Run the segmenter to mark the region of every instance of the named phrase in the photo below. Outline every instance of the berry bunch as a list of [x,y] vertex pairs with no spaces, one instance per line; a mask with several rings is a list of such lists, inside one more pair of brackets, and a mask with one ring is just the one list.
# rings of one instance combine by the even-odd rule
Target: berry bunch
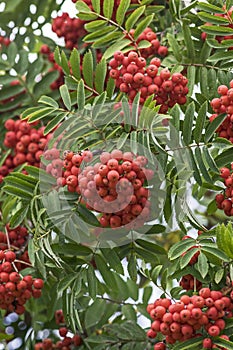
[[165,342],[157,343],[153,349],[165,349],[165,344],[173,344],[177,342],[181,342],[195,337],[204,336],[203,347],[209,349],[215,348],[214,341],[214,337],[218,336],[229,340],[228,336],[224,335],[225,323],[226,318],[232,317],[232,312],[233,308],[232,297],[224,296],[221,291],[211,290],[208,288],[203,288],[199,290],[198,295],[189,296],[184,294],[180,299],[180,300],[174,303],[168,298],[161,299],[157,299],[154,303],[147,306],[147,310],[153,320],[151,325],[151,329],[147,332],[148,337],[152,338],[156,338],[158,333],[161,333],[165,338]]
[[[9,224],[7,224],[6,227],[8,233],[9,241],[10,244],[13,249],[16,248],[16,249],[26,244],[28,237],[28,230],[24,227],[23,226],[19,226],[11,230]],[[5,233],[1,231],[0,232],[0,249],[3,250],[7,249],[7,238]]]
[[55,81],[50,84],[50,88],[53,90],[57,90],[60,86],[64,84],[64,74],[62,68],[56,63],[54,58],[54,54],[46,44],[45,44],[41,46],[40,52],[45,56],[46,56],[53,66],[50,69],[50,71],[54,71],[55,70],[59,72],[59,77]]
[[56,33],[58,37],[64,37],[65,43],[66,48],[71,50],[75,47],[77,48],[78,44],[78,40],[84,36],[86,32],[84,28],[84,23],[86,23],[78,18],[70,18],[68,13],[63,13],[62,15],[55,18],[52,23],[52,30]]
[[72,336],[67,335],[69,331],[68,329],[65,325],[65,321],[62,310],[57,310],[55,313],[55,317],[56,323],[60,325],[59,332],[60,338],[64,338],[54,343],[52,339],[47,338],[40,342],[35,345],[34,350],[60,350],[58,349],[65,350],[71,350],[82,344],[82,340],[80,336],[81,335],[76,334]]
[[60,157],[60,153],[57,149],[53,148],[45,151],[44,156],[45,159],[51,161],[46,167],[46,172],[50,173],[54,177],[57,179],[57,186],[63,186],[67,185],[68,192],[76,192],[80,194],[78,183],[78,175],[81,171],[80,167],[83,162],[86,163],[91,161],[93,156],[90,151],[84,151],[79,153],[75,153],[71,151],[65,151],[63,155],[63,161]]
[[100,162],[92,166],[86,167],[78,176],[78,185],[82,196],[82,200],[86,205],[88,209],[96,211],[103,214],[99,219],[101,226],[115,228],[129,224],[138,217],[137,225],[143,225],[146,219],[148,219],[150,214],[149,190],[143,186],[147,180],[151,180],[154,174],[153,170],[146,168],[148,161],[144,156],[137,156],[135,160],[132,152],[123,152],[119,150],[115,150],[110,153],[104,151],[100,156]]
[[7,224],[6,227],[8,237],[8,239],[6,235],[7,234],[2,231],[0,231],[0,249],[4,251],[8,249],[8,242],[10,246],[10,249],[14,251],[18,258],[20,255],[20,261],[15,262],[15,265],[18,271],[20,271],[25,268],[30,264],[30,262],[27,249],[28,237],[28,231],[25,227],[21,226],[19,226],[11,230],[9,224]]
[[233,166],[233,162],[231,165],[231,170],[228,168],[224,167],[220,169],[220,176],[224,179],[224,183],[226,187],[224,193],[217,194],[215,198],[216,202],[218,208],[223,210],[226,216],[233,216]]
[[130,103],[132,103],[134,98],[139,91],[141,94],[140,103],[143,104],[148,96],[153,95],[157,105],[161,105],[160,112],[162,113],[166,113],[169,107],[173,107],[177,103],[181,105],[186,104],[186,96],[188,92],[187,84],[188,82],[187,78],[180,73],[175,73],[171,75],[170,71],[167,68],[159,70],[161,62],[158,58],[152,58],[148,67],[145,58],[139,56],[134,50],[125,55],[121,50],[114,53],[114,58],[109,62],[110,70],[110,75],[115,81],[116,87],[120,89],[120,91],[127,93]]
[[226,119],[224,121],[218,128],[216,131],[219,137],[225,138],[230,140],[233,144],[233,79],[230,83],[230,88],[229,88],[225,85],[220,85],[218,88],[218,92],[221,96],[219,98],[215,98],[211,101],[211,105],[213,109],[216,113],[214,114],[210,117],[210,121],[213,121],[218,115],[222,113],[226,113],[227,115]]
[[23,314],[25,310],[24,305],[31,297],[38,298],[41,296],[41,290],[44,284],[43,280],[38,278],[34,279],[31,275],[27,275],[23,277],[17,272],[15,270],[15,264],[16,254],[12,251],[5,251],[1,250],[0,253],[0,309],[6,310],[8,312],[15,312],[18,314]]
[[[150,42],[151,46],[147,48],[141,49],[139,49],[141,56],[146,59],[149,57],[156,55],[163,57],[167,56],[168,52],[168,48],[165,46],[161,45],[161,44],[157,36],[157,35],[151,28],[147,27],[139,36],[136,41],[136,44],[139,44],[142,40],[146,40]],[[126,37],[132,36],[134,38],[135,29],[131,29],[128,36],[127,34]]]
[[37,129],[33,127],[33,124],[28,124],[26,121],[9,119],[5,123],[5,127],[7,131],[5,135],[4,142],[5,147],[12,150],[11,154],[7,156],[6,160],[0,168],[0,182],[16,167],[26,162],[30,165],[38,167],[40,166],[40,158],[47,143],[51,136],[50,134],[46,136],[43,135],[44,127],[41,127]]

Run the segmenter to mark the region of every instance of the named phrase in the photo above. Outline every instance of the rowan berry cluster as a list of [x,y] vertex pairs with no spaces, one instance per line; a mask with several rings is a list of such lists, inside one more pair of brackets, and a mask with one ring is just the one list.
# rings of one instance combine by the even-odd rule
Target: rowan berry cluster
[[44,284],[43,280],[38,278],[34,279],[31,275],[27,275],[23,277],[15,270],[15,263],[16,255],[12,250],[5,251],[1,250],[0,253],[0,309],[6,310],[8,312],[15,312],[18,314],[23,314],[25,310],[24,304],[32,297],[37,298],[41,297],[41,290]]
[[78,175],[81,171],[80,167],[83,162],[86,163],[91,161],[93,157],[92,153],[89,151],[84,151],[79,153],[75,153],[71,151],[65,151],[63,155],[63,161],[60,157],[60,153],[57,149],[53,148],[45,151],[44,156],[45,159],[51,161],[46,167],[46,172],[50,173],[54,177],[57,179],[57,186],[67,186],[68,192],[76,192],[80,195],[80,190],[78,184]]
[[[10,244],[12,248],[19,248],[24,245],[27,241],[28,237],[28,232],[27,228],[23,227],[24,226],[19,226],[11,230],[9,224],[7,224],[6,227]],[[7,239],[6,234],[2,231],[0,231],[0,249],[3,250],[7,249]]]
[[36,344],[34,348],[34,350],[60,350],[58,349],[65,350],[72,350],[73,348],[78,346],[82,344],[82,340],[80,336],[81,335],[76,334],[72,336],[68,334],[69,330],[68,329],[65,325],[65,321],[64,317],[63,312],[62,310],[57,310],[55,313],[55,319],[57,324],[61,325],[59,329],[58,328],[59,334],[62,339],[54,343],[53,339],[47,338],[43,340],[43,341]]
[[129,224],[137,218],[137,226],[143,225],[150,215],[150,211],[149,190],[143,186],[147,180],[151,180],[154,174],[153,170],[146,168],[148,161],[146,157],[140,156],[134,157],[131,152],[123,152],[119,150],[115,150],[110,153],[104,151],[100,156],[100,161],[93,166],[86,167],[78,176],[78,182],[83,201],[86,205],[88,209],[96,211],[103,214],[99,219],[101,226],[115,228]]
[[214,337],[219,336],[225,339],[229,340],[228,336],[224,334],[226,319],[232,317],[233,304],[232,301],[232,294],[230,297],[223,295],[222,291],[211,290],[208,288],[202,288],[197,295],[190,296],[186,295],[181,296],[180,300],[174,303],[169,298],[157,299],[154,303],[147,306],[147,310],[152,320],[151,329],[147,331],[147,336],[151,338],[156,338],[159,333],[165,337],[164,342],[157,343],[154,347],[155,350],[162,349],[166,349],[165,344],[173,344],[177,342],[182,342],[189,339],[199,337],[205,337],[203,341],[203,348],[208,349],[216,348],[217,347],[214,343]]
[[56,33],[58,37],[64,37],[65,43],[66,48],[72,50],[75,46],[77,49],[78,45],[78,40],[83,37],[86,33],[85,29],[84,28],[84,23],[86,23],[78,18],[71,18],[68,13],[63,13],[62,15],[55,18],[52,23],[52,30]]
[[[158,55],[162,57],[165,57],[168,53],[168,48],[165,46],[161,45],[161,44],[157,36],[157,35],[151,28],[147,27],[139,36],[136,41],[136,44],[139,44],[141,41],[146,40],[150,42],[151,46],[147,48],[141,49],[139,49],[141,56],[146,59],[151,56]],[[135,29],[131,29],[129,32],[129,35],[126,35],[126,38],[130,36],[134,38]]]
[[223,193],[217,194],[215,198],[216,202],[218,208],[223,210],[226,216],[233,216],[233,162],[231,165],[231,171],[229,168],[225,167],[221,168],[220,171],[220,176],[224,179],[224,183],[226,187],[226,188]]
[[216,113],[214,114],[210,117],[210,121],[213,121],[218,115],[222,113],[226,113],[227,115],[226,119],[223,122],[218,128],[216,131],[217,135],[220,137],[228,139],[233,143],[233,80],[231,80],[230,84],[230,88],[229,88],[225,85],[220,85],[218,88],[218,92],[221,96],[219,98],[215,98],[211,101],[211,105],[213,109]]
[[5,147],[12,150],[11,154],[7,156],[6,160],[0,168],[0,182],[16,167],[22,164],[27,163],[34,166],[39,167],[40,165],[40,158],[47,143],[51,135],[43,136],[44,127],[34,128],[35,124],[28,124],[26,121],[9,119],[4,124],[7,131],[5,135],[4,142]]
[[60,86],[64,84],[64,74],[62,68],[56,63],[54,58],[54,54],[46,44],[43,44],[41,47],[40,51],[45,57],[46,55],[50,63],[51,61],[52,66],[50,69],[50,71],[57,71],[59,72],[59,76],[55,81],[50,84],[50,88],[53,90],[57,90]]
[[19,226],[11,230],[9,224],[6,225],[7,234],[7,236],[5,232],[1,231],[0,232],[0,249],[3,250],[8,250],[8,243],[10,248],[10,249],[14,251],[19,259],[19,255],[20,256],[20,260],[14,263],[18,271],[20,271],[25,268],[30,264],[30,262],[27,249],[28,237],[28,231],[25,227],[21,226]]
[[162,113],[166,113],[169,107],[173,107],[177,103],[181,105],[186,104],[186,96],[188,92],[188,88],[187,86],[188,80],[180,73],[175,73],[171,75],[170,71],[166,68],[159,70],[161,63],[160,59],[156,58],[152,58],[148,67],[145,58],[139,56],[134,50],[125,55],[121,50],[114,53],[114,58],[109,62],[110,70],[110,76],[115,80],[115,84],[122,92],[127,93],[130,103],[132,103],[134,98],[139,91],[141,95],[140,102],[142,105],[149,96],[153,95],[157,105],[161,105],[160,112]]

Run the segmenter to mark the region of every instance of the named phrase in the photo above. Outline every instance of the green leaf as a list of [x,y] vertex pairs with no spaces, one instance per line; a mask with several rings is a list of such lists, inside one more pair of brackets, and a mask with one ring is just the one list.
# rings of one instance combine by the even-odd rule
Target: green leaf
[[12,66],[14,65],[16,56],[18,52],[17,46],[15,42],[11,42],[9,46],[8,45],[7,55],[9,64]]
[[193,248],[189,250],[185,252],[185,253],[182,257],[181,255],[180,264],[180,268],[183,269],[189,264],[190,260],[199,250],[198,248]]
[[121,0],[119,5],[117,9],[116,16],[116,21],[119,25],[123,25],[122,24],[124,21],[126,13],[130,5],[131,1],[132,0]]
[[87,274],[88,290],[91,297],[94,301],[96,299],[97,289],[97,280],[96,278],[94,269],[92,265],[89,265],[87,270]]
[[3,191],[11,195],[13,195],[19,198],[29,201],[32,199],[33,194],[21,189],[15,187],[13,186],[7,185],[3,187]]
[[70,74],[70,70],[67,58],[63,50],[61,53],[61,66],[65,74],[68,75]]
[[131,42],[131,40],[127,39],[122,39],[120,40],[119,40],[114,43],[109,47],[107,49],[104,53],[103,56],[104,59],[107,59],[113,56],[114,52],[118,51],[124,48],[130,44]]
[[10,221],[10,227],[13,229],[17,227],[22,223],[26,216],[28,211],[28,206],[25,206],[15,212],[13,216],[11,216]]
[[92,5],[94,10],[99,14],[100,12],[100,0],[92,0]]
[[204,12],[203,13],[202,11],[197,13],[198,16],[202,21],[207,22],[214,24],[227,25],[229,24],[229,20],[226,18],[214,15]]
[[61,97],[65,106],[68,110],[71,110],[71,100],[69,91],[66,85],[62,85],[59,89]]
[[123,147],[129,136],[129,133],[123,132],[118,139],[117,144],[117,149],[121,149]]
[[108,34],[96,40],[95,41],[92,45],[92,47],[96,49],[101,48],[103,48],[110,45],[110,43],[117,41],[119,38],[120,40],[124,38],[124,36],[121,32],[117,31],[115,31],[113,32]]
[[194,121],[195,106],[194,102],[191,102],[187,107],[185,114],[183,126],[183,139],[185,144],[188,145],[191,141],[192,137],[193,119]]
[[208,182],[206,183],[212,183],[212,181],[211,177],[210,177],[205,165],[203,159],[202,153],[199,147],[196,147],[195,151],[195,155],[196,157],[197,163],[201,172],[201,173],[206,181]]
[[67,113],[61,112],[63,113],[58,113],[56,117],[54,117],[51,121],[50,120],[47,124],[44,130],[43,134],[46,135],[50,133],[52,131],[64,120],[67,115]]
[[223,52],[221,51],[222,52],[217,52],[208,58],[207,61],[212,62],[216,62],[220,60],[222,61],[226,60],[228,61],[233,60],[233,55],[232,51]]
[[48,96],[44,95],[38,100],[38,103],[42,103],[54,108],[54,109],[58,109],[59,107],[58,103],[52,98]]
[[144,30],[145,28],[149,26],[149,25],[152,21],[154,17],[154,14],[152,14],[148,16],[139,23],[136,28],[134,34],[134,39],[136,40],[139,36]]
[[207,114],[208,104],[206,100],[201,106],[198,112],[198,115],[196,119],[196,123],[195,128],[193,133],[194,139],[198,145],[200,142],[202,138],[202,132],[203,132],[206,119]]
[[204,279],[208,273],[209,267],[208,261],[206,256],[201,251],[200,254],[199,254],[197,263],[195,265],[196,269],[198,270],[202,277]]
[[93,32],[97,30],[99,30],[107,25],[107,21],[105,20],[96,20],[85,24],[84,26],[87,31],[89,32]]
[[130,31],[137,22],[144,12],[146,7],[145,6],[141,6],[139,7],[131,13],[129,17],[127,19],[125,23],[125,27],[127,31]]
[[84,83],[82,79],[81,79],[78,84],[77,91],[77,100],[78,108],[80,112],[83,111],[85,104],[85,94]]
[[189,88],[188,96],[192,96],[195,83],[196,75],[196,67],[194,66],[188,66],[187,72],[188,84],[188,90]]
[[226,118],[228,116],[225,114],[221,114],[217,116],[213,121],[209,123],[208,127],[206,129],[205,136],[204,138],[206,143],[210,140],[216,131],[216,130],[222,123]]
[[89,329],[90,328],[95,326],[100,322],[106,311],[106,306],[107,306],[105,301],[100,299],[96,299],[92,305],[87,308],[85,315],[85,328]]
[[231,147],[221,153],[214,159],[216,164],[219,168],[232,163],[232,157],[233,147]]
[[143,239],[137,239],[136,242],[138,245],[147,250],[156,254],[166,254],[166,252],[164,248],[156,244],[151,242],[152,241],[141,240]]
[[216,271],[214,278],[215,283],[218,284],[219,284],[224,276],[224,269],[220,268],[220,269]]
[[122,266],[121,261],[118,255],[114,249],[106,248],[102,248],[101,251],[105,259],[108,263],[111,268],[120,274],[124,275],[124,271]]
[[84,81],[89,87],[93,87],[93,57],[91,51],[88,51],[84,56],[82,66],[82,71],[84,79]]
[[203,148],[203,153],[207,163],[211,170],[216,173],[219,173],[219,170],[216,164],[207,147],[205,145]]
[[70,58],[70,62],[72,74],[77,80],[81,79],[80,62],[80,55],[79,51],[75,48],[74,48],[71,53]]
[[128,267],[127,267],[129,274],[130,278],[135,282],[137,281],[137,262],[136,255],[132,253],[131,252],[128,262]]
[[[177,40],[176,40],[175,36],[169,33],[168,32],[167,37],[168,41],[170,48],[171,46],[172,52],[178,62],[180,62],[182,58],[181,49],[179,45]],[[192,66],[187,67],[190,68],[194,66]]]
[[210,253],[210,254],[215,256],[220,259],[227,262],[228,260],[229,262],[229,259],[225,253],[220,250],[216,247],[209,247],[205,245],[206,246],[202,246],[201,249],[203,252]]
[[111,19],[113,11],[114,5],[114,0],[104,0],[103,3],[103,10],[104,16],[108,18],[109,19]]
[[184,240],[183,240],[174,244],[170,249],[168,253],[168,258],[172,260],[173,260],[179,257],[183,253],[187,251],[187,250],[195,245],[195,241],[193,238],[189,238]]
[[195,179],[199,185],[202,185],[202,181],[199,171],[199,169],[196,163],[195,158],[193,154],[192,148],[188,150],[189,156],[188,160],[190,165],[190,166],[193,171],[193,175]]
[[109,33],[115,32],[116,28],[113,26],[108,26],[98,30],[97,30],[94,32],[87,34],[84,39],[85,42],[89,42],[91,43],[96,41],[104,37]]
[[113,275],[110,269],[106,263],[102,256],[98,255],[95,255],[95,262],[97,267],[105,282],[108,287],[110,287],[114,288],[115,284],[115,280]]
[[201,10],[212,13],[220,13],[224,14],[225,12],[222,7],[215,6],[215,5],[205,2],[198,2],[198,3],[197,7]]
[[105,59],[102,59],[97,65],[95,71],[95,88],[98,93],[102,93],[104,90],[104,86],[106,77],[107,69],[107,65]]
[[74,274],[71,274],[61,279],[60,280],[58,284],[57,289],[59,292],[63,292],[65,290],[73,283],[76,278],[78,278],[78,276]]
[[233,33],[233,29],[229,27],[217,26],[201,25],[200,28],[202,31],[208,33],[206,34],[217,35],[221,36],[232,35]]
[[183,24],[183,31],[184,39],[187,50],[187,54],[188,58],[194,61],[195,57],[195,53],[194,42],[192,38],[190,27],[190,25],[189,23],[184,21]]
[[131,320],[135,322],[137,321],[137,314],[135,310],[132,305],[123,305],[122,308],[122,313],[125,317],[126,319]]
[[201,349],[204,336],[198,336],[200,337],[193,338],[183,342],[178,342],[173,348],[173,350],[188,350],[186,349],[196,350]]
[[228,350],[233,350],[233,342],[227,340],[219,337],[215,337],[214,342],[215,344]]
[[95,14],[93,12],[87,4],[82,1],[77,1],[75,5],[79,13],[78,16],[80,19],[87,20],[95,20],[98,16]]

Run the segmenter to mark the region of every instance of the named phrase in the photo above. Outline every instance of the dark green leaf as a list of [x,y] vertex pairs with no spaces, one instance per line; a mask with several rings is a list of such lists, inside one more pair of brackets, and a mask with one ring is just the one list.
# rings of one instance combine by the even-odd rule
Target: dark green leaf
[[197,144],[201,141],[203,129],[204,129],[205,121],[206,120],[208,104],[207,101],[203,103],[198,112],[198,115],[196,119],[196,123],[195,128],[193,133],[194,139],[197,143]]
[[187,107],[185,114],[183,126],[183,139],[185,144],[188,145],[191,141],[192,137],[193,119],[194,121],[195,106],[194,102],[191,102]]
[[92,265],[89,265],[87,270],[87,274],[88,290],[91,297],[94,301],[96,299],[97,289],[97,280],[96,278],[94,269]]

